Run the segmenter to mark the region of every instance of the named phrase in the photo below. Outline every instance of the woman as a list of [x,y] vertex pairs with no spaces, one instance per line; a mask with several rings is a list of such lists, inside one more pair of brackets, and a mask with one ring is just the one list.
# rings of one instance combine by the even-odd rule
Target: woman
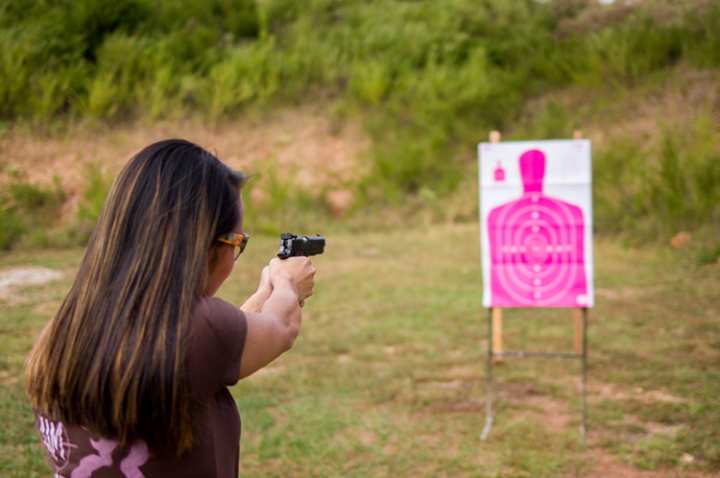
[[28,393],[37,417],[37,426],[58,478],[237,477],[241,418],[227,387],[263,367],[290,348],[300,329],[302,303],[313,291],[315,270],[308,258],[273,259],[263,271],[257,291],[239,308],[213,297],[247,243],[248,235],[243,232],[241,190],[244,178],[197,145],[179,139],[153,143],[135,156],[116,179],[88,246],[73,285],[54,319],[45,327],[28,360]]

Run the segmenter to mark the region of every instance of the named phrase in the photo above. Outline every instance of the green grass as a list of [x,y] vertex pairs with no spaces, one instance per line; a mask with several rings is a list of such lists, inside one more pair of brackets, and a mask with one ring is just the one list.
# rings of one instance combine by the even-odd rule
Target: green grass
[[[597,306],[592,312],[590,330],[590,431],[588,448],[583,448],[577,437],[579,402],[577,392],[578,365],[564,360],[510,360],[497,368],[499,401],[495,426],[487,443],[478,438],[484,422],[485,314],[482,307],[477,223],[368,233],[329,235],[326,254],[315,259],[318,271],[316,294],[306,305],[302,332],[294,348],[274,364],[232,388],[242,416],[241,467],[243,476],[422,476],[533,477],[584,476],[609,460],[626,470],[654,470],[665,476],[687,476],[720,468],[720,417],[716,403],[720,392],[720,327],[717,323],[720,265],[693,266],[685,256],[654,248],[627,248],[605,238],[595,241]],[[59,304],[82,254],[78,249],[19,252],[0,257],[0,268],[29,264],[44,265],[66,271],[63,281],[18,292],[0,308],[0,340],[3,345],[0,392],[0,475],[11,477],[48,476],[19,383],[22,361],[36,333]],[[508,311],[505,321],[506,348],[571,350],[573,324],[565,311],[526,311]],[[275,250],[275,238],[257,235],[218,295],[237,304],[253,289],[261,267]],[[681,460],[685,452],[696,460],[690,466]]]

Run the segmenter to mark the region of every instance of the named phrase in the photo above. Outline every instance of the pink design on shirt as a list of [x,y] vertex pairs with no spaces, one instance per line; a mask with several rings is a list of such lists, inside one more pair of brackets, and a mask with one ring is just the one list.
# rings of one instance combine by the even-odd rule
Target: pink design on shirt
[[[96,440],[90,440],[92,446],[100,455],[88,455],[81,459],[77,467],[72,473],[70,478],[90,478],[93,472],[104,467],[109,467],[113,465],[112,455],[118,445],[118,441],[103,439]],[[140,470],[140,466],[146,463],[150,455],[147,445],[144,441],[137,441],[131,448],[129,452],[125,458],[120,461],[119,468],[125,478],[144,478],[144,474]]]
[[73,447],[69,440],[65,429],[61,422],[54,422],[43,416],[38,416],[36,424],[40,433],[42,442],[45,447],[52,462],[56,469],[60,469],[66,466],[69,460],[70,449]]
[[145,478],[139,467],[146,463],[150,455],[147,445],[144,441],[139,441],[132,446],[128,455],[120,462],[120,470],[126,478]]
[[522,197],[493,209],[488,218],[488,234],[490,245],[491,267],[491,305],[497,307],[579,307],[587,304],[587,289],[584,258],[584,222],[582,210],[577,206],[543,194],[543,184],[545,172],[545,154],[539,150],[529,150],[520,155],[519,162],[524,189]]
[[[41,436],[42,442],[46,448],[55,470],[54,478],[63,478],[69,470],[62,471],[70,462],[70,450],[79,448],[70,441],[67,431],[62,422],[56,422],[38,414],[37,426]],[[91,446],[98,454],[88,454],[82,457],[77,465],[70,474],[70,478],[90,478],[94,472],[102,468],[114,466],[113,453],[118,447],[118,441],[101,438],[97,440],[91,438],[89,441]],[[150,457],[148,446],[144,441],[138,440],[131,447],[127,454],[119,463],[119,469],[124,478],[145,478],[140,467],[146,463]]]
[[72,473],[70,478],[89,478],[94,471],[104,467],[109,467],[113,465],[112,454],[117,446],[117,442],[113,440],[109,440],[101,438],[97,440],[90,439],[91,446],[100,454],[98,455],[87,455],[81,459],[78,465]]

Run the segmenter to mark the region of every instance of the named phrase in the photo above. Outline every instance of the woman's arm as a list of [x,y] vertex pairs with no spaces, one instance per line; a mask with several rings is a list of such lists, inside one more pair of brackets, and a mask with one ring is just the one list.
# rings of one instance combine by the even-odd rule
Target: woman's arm
[[[268,364],[283,353],[291,348],[299,332],[302,316],[300,302],[312,294],[315,270],[308,258],[297,257],[281,261],[276,259],[271,262],[269,273],[271,288],[270,295],[261,306],[259,312],[246,311],[247,327],[247,334],[241,360],[240,377],[245,378]],[[248,300],[255,301],[255,295]]]
[[258,288],[254,294],[250,296],[240,308],[246,315],[249,313],[259,313],[265,303],[269,298],[272,292],[272,285],[270,281],[269,270],[269,266],[266,266],[263,270]]

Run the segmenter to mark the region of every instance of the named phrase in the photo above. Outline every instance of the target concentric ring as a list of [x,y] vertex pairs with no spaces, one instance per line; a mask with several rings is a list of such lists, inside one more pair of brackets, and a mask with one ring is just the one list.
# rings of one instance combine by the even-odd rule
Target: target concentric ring
[[511,299],[523,305],[539,305],[550,304],[562,298],[575,284],[579,272],[578,267],[581,251],[577,251],[578,234],[576,221],[569,207],[561,201],[549,200],[536,193],[528,195],[514,203],[501,207],[496,224],[508,224],[513,226],[496,228],[490,232],[495,235],[494,242],[497,246],[493,260],[497,272],[498,284]]

